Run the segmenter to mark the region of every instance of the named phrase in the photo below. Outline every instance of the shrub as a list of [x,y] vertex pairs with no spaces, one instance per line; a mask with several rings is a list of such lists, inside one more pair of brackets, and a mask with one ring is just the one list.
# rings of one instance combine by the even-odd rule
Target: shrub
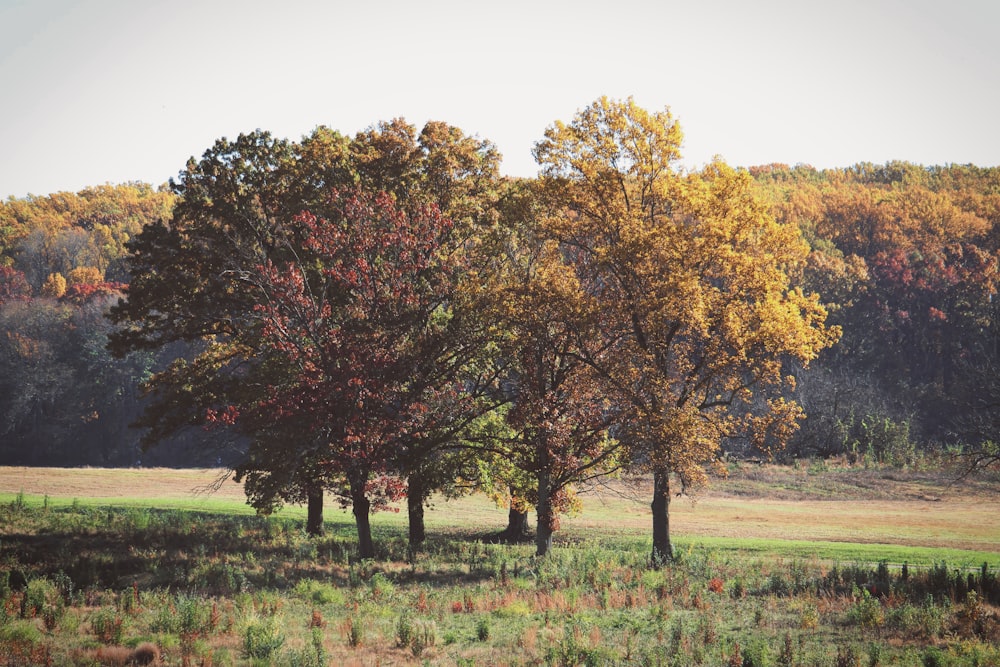
[[118,600],[118,604],[121,611],[128,614],[134,614],[141,610],[141,602],[138,585],[135,581],[132,586],[127,589],[120,594]]
[[850,646],[838,647],[836,662],[836,667],[861,667],[861,658],[854,648]]
[[944,667],[945,663],[945,655],[939,648],[932,646],[926,648],[922,656],[922,663],[923,667]]
[[730,596],[735,599],[741,599],[747,596],[747,588],[742,577],[738,577],[733,579],[730,585]]
[[324,628],[327,626],[327,622],[323,618],[322,614],[318,609],[313,609],[309,623],[309,629]]
[[476,627],[476,635],[478,640],[482,642],[488,641],[490,637],[491,631],[489,620],[487,617],[483,616],[478,619]]
[[232,595],[251,590],[251,584],[242,570],[228,563],[210,563],[200,566],[192,575],[191,580],[193,587],[212,593],[222,595]]
[[320,605],[336,604],[341,605],[345,603],[345,597],[342,591],[329,583],[306,579],[302,579],[297,583],[293,589],[293,594],[308,602]]
[[923,605],[919,608],[918,619],[918,625],[924,638],[931,639],[941,636],[944,630],[946,613],[946,609],[934,601],[933,597],[928,596]]
[[0,625],[0,642],[7,644],[21,644],[34,645],[40,642],[43,637],[42,633],[34,622],[19,620],[8,624]]
[[96,611],[90,618],[92,631],[97,639],[104,644],[120,644],[124,633],[123,625],[125,620],[117,611],[112,609],[103,608]]
[[887,627],[900,633],[905,636],[919,634],[921,627],[921,610],[917,607],[908,603],[904,604],[889,610],[886,616],[885,622]]
[[243,628],[243,656],[255,660],[271,660],[284,643],[286,638],[281,634],[278,617],[274,616],[252,620]]
[[520,599],[515,599],[508,604],[494,610],[494,614],[501,618],[506,618],[525,617],[531,615],[532,611],[532,607],[527,601]]
[[820,618],[819,612],[815,604],[808,603],[803,606],[800,614],[799,625],[800,628],[806,630],[813,630],[819,628]]
[[349,646],[356,648],[362,646],[365,640],[365,631],[364,624],[358,622],[352,617],[348,617],[344,623],[344,629]]
[[790,587],[788,581],[781,573],[775,572],[770,575],[767,586],[767,592],[778,597],[784,597],[790,595]]
[[173,596],[166,593],[147,597],[147,605],[151,607],[152,617],[149,623],[149,629],[154,632],[184,635],[190,637],[209,634],[219,623],[219,615],[216,603],[199,597],[180,594]]
[[325,667],[329,662],[329,657],[323,643],[322,631],[318,628],[313,628],[311,632],[310,645],[299,650],[291,652],[287,657],[287,662],[290,667]]
[[125,667],[131,663],[133,651],[123,646],[104,646],[97,649],[95,656],[98,664],[107,667]]
[[915,444],[910,435],[910,423],[906,420],[897,422],[888,417],[877,415],[866,415],[856,431],[856,439],[853,444],[854,451],[861,452],[868,463],[876,463],[900,467],[912,464],[916,457]]
[[44,577],[31,580],[27,585],[22,602],[22,616],[26,618],[41,617],[47,629],[53,630],[65,612],[65,604],[62,594],[54,583]]
[[862,627],[869,629],[878,629],[885,623],[885,615],[882,605],[878,599],[871,596],[867,590],[864,590],[861,597],[857,601],[851,610],[850,615],[851,619]]
[[758,641],[745,648],[742,654],[742,667],[770,667],[771,663],[771,658],[769,649],[766,643]]
[[160,661],[160,652],[158,647],[154,644],[150,642],[142,642],[135,647],[131,659],[133,664],[142,666],[156,664]]
[[882,658],[882,646],[876,642],[872,642],[869,646],[868,653],[868,667],[877,667],[881,664]]
[[404,613],[399,618],[397,622],[397,638],[397,647],[404,648],[410,645],[414,635],[414,627],[408,615]]
[[556,643],[549,646],[546,652],[545,660],[548,664],[568,666],[583,665],[587,667],[611,664],[615,664],[612,655],[598,646],[587,646],[583,639],[587,633],[581,625],[567,624],[560,640]]
[[389,599],[395,591],[395,585],[383,573],[379,572],[373,575],[370,581],[370,588],[372,597],[375,601]]
[[698,622],[697,633],[701,644],[708,646],[714,645],[718,639],[718,631],[716,625],[716,620],[713,615],[705,614],[700,617]]
[[150,631],[168,634],[175,634],[179,632],[179,625],[175,607],[169,595],[156,595],[149,598],[149,603],[153,605],[150,610],[152,616],[149,621],[149,627]]
[[777,664],[780,667],[792,667],[795,663],[795,655],[794,644],[790,633],[786,632],[784,636],[781,650],[778,657]]
[[740,644],[737,642],[733,644],[732,650],[727,659],[726,667],[743,667],[744,662],[741,650]]
[[206,599],[182,595],[178,595],[176,603],[176,614],[178,633],[191,636],[208,634],[211,630],[212,606]]

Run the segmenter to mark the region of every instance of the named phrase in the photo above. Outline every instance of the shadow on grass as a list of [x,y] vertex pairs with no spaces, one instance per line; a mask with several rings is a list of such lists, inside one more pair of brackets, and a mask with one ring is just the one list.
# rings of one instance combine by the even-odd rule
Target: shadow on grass
[[[326,521],[324,536],[306,536],[303,520],[169,509],[97,507],[42,508],[12,504],[0,507],[0,564],[10,572],[9,587],[22,589],[30,579],[42,576],[66,581],[77,591],[100,589],[124,590],[135,585],[143,589],[159,588],[208,595],[230,595],[260,589],[288,590],[302,579],[319,579],[341,586],[364,585],[376,572],[392,570],[394,580],[431,585],[484,582],[494,575],[486,556],[481,533],[453,531],[428,539],[408,568],[403,565],[413,560],[403,530],[386,527],[375,527],[376,557],[373,561],[358,561],[355,526],[349,521]],[[421,560],[456,563],[453,567],[431,572],[416,566]]]

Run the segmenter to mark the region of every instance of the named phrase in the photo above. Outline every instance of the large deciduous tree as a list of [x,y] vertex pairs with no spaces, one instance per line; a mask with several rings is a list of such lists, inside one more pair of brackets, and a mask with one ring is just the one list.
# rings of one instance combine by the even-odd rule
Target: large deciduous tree
[[258,434],[297,432],[303,440],[292,444],[256,436],[247,462],[238,472],[253,476],[256,483],[272,475],[292,474],[303,464],[319,469],[324,480],[347,499],[356,518],[362,558],[375,556],[369,521],[370,504],[394,500],[404,485],[392,482],[408,447],[472,410],[471,397],[460,396],[460,373],[479,345],[467,336],[465,314],[452,307],[457,282],[467,269],[459,238],[452,237],[453,225],[434,207],[418,205],[407,210],[397,206],[389,195],[357,191],[334,195],[324,219],[304,211],[288,225],[291,235],[302,243],[295,260],[260,265],[240,278],[256,298],[265,355],[282,369],[258,402],[227,407],[217,419],[242,421],[245,432]]
[[553,534],[559,527],[559,515],[576,507],[574,487],[615,471],[619,465],[619,443],[607,433],[615,412],[586,358],[602,358],[611,346],[602,332],[598,301],[583,291],[564,247],[539,233],[544,210],[536,188],[529,183],[512,183],[503,201],[504,223],[487,243],[494,259],[480,299],[481,310],[497,328],[496,351],[504,377],[503,392],[509,404],[502,412],[504,426],[492,429],[485,475],[495,495],[510,503],[511,521],[501,539],[517,541],[523,529],[517,521],[531,505],[537,510],[536,554],[543,557],[551,547]]
[[[204,427],[211,412],[239,397],[245,400],[262,386],[250,376],[272,371],[257,354],[261,330],[254,314],[255,303],[240,282],[239,275],[287,251],[282,224],[300,210],[292,186],[296,182],[295,146],[259,130],[230,140],[220,138],[199,160],[191,159],[171,187],[177,197],[172,217],[149,225],[129,243],[128,270],[131,278],[124,297],[109,315],[120,328],[111,334],[109,346],[119,356],[135,350],[161,350],[181,344],[189,351],[147,382],[151,400],[138,424],[148,428],[145,441],[148,446],[186,427]],[[219,458],[229,462],[240,456],[238,442],[218,434]],[[227,451],[230,444],[237,445],[234,452]]]
[[649,113],[632,102],[602,98],[578,113],[570,124],[554,123],[534,150],[556,213],[545,221],[546,232],[565,249],[583,292],[599,300],[604,335],[615,341],[615,354],[586,357],[616,399],[622,416],[617,436],[631,448],[633,459],[654,474],[652,561],[657,564],[672,557],[668,517],[671,474],[677,475],[686,486],[704,479],[704,466],[715,460],[722,440],[746,433],[763,449],[781,443],[791,432],[801,411],[781,394],[792,382],[789,363],[805,364],[836,339],[837,332],[824,327],[825,312],[816,298],[789,287],[788,270],[804,262],[807,249],[796,226],[777,224],[755,196],[750,176],[716,161],[697,174],[681,175],[673,164],[680,154],[681,130],[668,111]]
[[[193,359],[180,359],[148,383],[155,399],[143,420],[154,440],[186,425],[217,425],[243,437],[250,447],[236,463],[236,471],[247,476],[249,500],[264,511],[283,501],[307,501],[310,505],[308,530],[320,532],[323,491],[346,481],[355,493],[367,493],[361,478],[389,465],[378,461],[351,486],[347,467],[330,454],[332,442],[340,453],[351,450],[336,432],[321,433],[318,421],[282,419],[280,413],[266,414],[265,404],[298,389],[303,401],[324,399],[321,390],[311,394],[300,364],[303,358],[278,341],[278,324],[281,306],[304,308],[310,298],[322,320],[298,324],[315,328],[324,324],[346,333],[352,317],[367,327],[368,349],[360,342],[361,332],[350,339],[356,354],[378,354],[378,346],[403,330],[391,303],[378,289],[365,297],[361,283],[349,289],[344,280],[395,280],[396,298],[407,300],[430,283],[398,284],[402,277],[416,278],[408,267],[375,246],[393,234],[411,233],[424,244],[423,228],[386,230],[377,224],[403,216],[407,225],[449,225],[455,238],[465,238],[487,220],[499,156],[489,142],[474,139],[443,123],[428,123],[419,138],[414,127],[400,120],[375,125],[351,140],[322,126],[296,145],[260,131],[216,143],[198,162],[192,159],[173,187],[179,198],[171,221],[150,226],[131,244],[129,296],[111,314],[124,328],[110,342],[116,352],[159,347],[186,340],[201,346]],[[428,469],[424,462],[461,427],[460,420],[412,431],[395,472],[412,475]],[[335,331],[330,340],[312,339],[315,349],[347,355],[326,365],[328,388],[332,370],[354,368],[350,351],[337,348]],[[461,354],[453,350],[424,349],[427,359],[458,366]],[[427,323],[452,322],[453,314],[440,294],[438,304]],[[368,356],[370,374],[378,372],[395,352],[385,347],[386,358]],[[360,264],[345,268],[335,281],[328,263],[349,260]],[[352,205],[333,193],[361,187]],[[383,237],[354,237],[370,222]],[[434,486],[420,479],[418,503],[423,503]],[[304,280],[298,300],[292,297],[298,279]],[[268,299],[281,292],[288,300],[279,304]],[[430,344],[410,337],[398,344]],[[445,389],[436,400],[451,400]],[[372,219],[359,212],[368,205]]]

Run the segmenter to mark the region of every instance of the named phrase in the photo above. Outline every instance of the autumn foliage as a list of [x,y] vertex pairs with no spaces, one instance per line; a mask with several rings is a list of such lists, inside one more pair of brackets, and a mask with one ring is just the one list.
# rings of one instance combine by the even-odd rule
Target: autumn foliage
[[[456,281],[465,268],[463,255],[451,239],[452,224],[433,206],[417,206],[411,211],[401,210],[387,193],[371,196],[359,191],[333,194],[324,219],[304,211],[290,222],[288,235],[301,241],[301,259],[278,265],[270,261],[242,278],[255,297],[254,316],[260,320],[261,353],[282,369],[257,402],[227,407],[216,419],[242,422],[241,428],[254,436],[248,462],[236,468],[239,475],[245,475],[252,494],[279,467],[296,466],[306,457],[319,480],[348,499],[359,521],[367,521],[368,509],[399,498],[404,487],[390,479],[409,443],[429,437],[440,417],[435,409],[446,402],[455,411],[460,367],[453,362],[461,344],[454,317],[446,312]],[[279,441],[276,453],[274,433],[295,433],[299,441],[294,449]],[[370,543],[370,531],[364,527],[362,553]]]
[[903,464],[947,444],[993,466],[1000,390],[1000,321],[995,303],[1000,272],[1000,169],[958,165],[862,164],[834,171],[774,164],[738,170],[719,160],[691,172],[680,168],[682,129],[669,110],[648,111],[629,100],[600,99],[546,129],[534,150],[541,171],[536,179],[501,179],[496,147],[443,122],[429,122],[419,131],[401,119],[378,123],[351,137],[322,126],[296,142],[258,131],[219,141],[187,165],[167,189],[131,183],[0,203],[0,452],[6,462],[130,463],[170,450],[169,462],[224,465],[245,481],[251,503],[265,513],[288,501],[310,504],[310,529],[321,528],[323,494],[332,494],[354,510],[363,556],[374,554],[367,515],[406,496],[414,548],[423,540],[422,508],[431,494],[486,490],[518,512],[536,509],[538,554],[548,551],[561,514],[578,507],[580,485],[621,471],[653,477],[654,562],[671,557],[668,509],[672,494],[695,491],[724,457],[845,456],[859,463]]
[[571,124],[553,124],[535,150],[554,209],[543,223],[545,231],[565,249],[564,256],[579,284],[580,302],[591,302],[604,339],[599,354],[581,354],[603,380],[603,393],[611,396],[621,415],[614,433],[630,448],[631,458],[655,474],[653,562],[672,557],[666,522],[670,475],[677,475],[687,487],[704,482],[704,468],[716,459],[726,438],[751,437],[761,451],[786,444],[801,410],[785,398],[790,361],[807,364],[839,337],[839,331],[824,327],[826,312],[816,295],[806,295],[791,285],[788,271],[804,263],[807,249],[796,226],[777,223],[758,199],[748,175],[716,162],[698,173],[682,176],[671,165],[678,158],[682,133],[668,112],[650,113],[629,101],[619,102],[602,98],[577,114]]

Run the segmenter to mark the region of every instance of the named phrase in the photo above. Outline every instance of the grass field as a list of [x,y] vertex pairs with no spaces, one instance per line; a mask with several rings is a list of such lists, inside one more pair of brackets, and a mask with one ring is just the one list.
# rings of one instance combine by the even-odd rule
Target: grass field
[[478,540],[501,529],[507,514],[479,495],[437,503],[427,511],[428,545],[414,562],[407,559],[404,513],[379,513],[374,520],[379,559],[357,563],[351,516],[328,501],[326,536],[312,539],[302,534],[303,509],[290,506],[271,518],[256,517],[243,503],[242,489],[213,470],[0,469],[0,664],[142,664],[146,659],[169,665],[610,664],[691,665],[1000,665],[1000,589],[995,572],[1000,565],[1000,487],[994,477],[954,484],[942,473],[839,467],[816,462],[792,467],[743,465],[693,499],[679,498],[671,504],[671,525],[679,560],[661,571],[648,568],[649,485],[620,482],[584,493],[584,512],[564,520],[551,556],[538,561],[529,546],[496,546]]
[[[830,467],[821,472],[778,466],[743,466],[693,498],[677,497],[671,505],[671,529],[681,545],[710,544],[712,548],[834,560],[882,560],[928,564],[943,560],[1000,566],[1000,527],[989,519],[1000,514],[1000,485],[981,480],[953,486],[951,478],[938,474],[905,473],[894,469],[872,470]],[[53,507],[77,504],[254,514],[246,504],[241,485],[229,481],[218,482],[224,471],[209,469],[69,469],[0,467],[0,503],[9,502],[22,493],[26,502],[41,504],[46,498]],[[584,512],[564,519],[556,540],[576,541],[597,535],[643,539],[650,530],[649,485],[617,483],[584,493]],[[507,514],[484,497],[475,495],[455,500],[435,502],[425,515],[429,530],[452,534],[466,534],[471,526],[500,530]],[[328,498],[326,521],[349,528],[353,517]],[[404,513],[376,514],[375,524],[385,527],[404,527]],[[291,518],[304,518],[304,508],[288,507],[279,515]]]

